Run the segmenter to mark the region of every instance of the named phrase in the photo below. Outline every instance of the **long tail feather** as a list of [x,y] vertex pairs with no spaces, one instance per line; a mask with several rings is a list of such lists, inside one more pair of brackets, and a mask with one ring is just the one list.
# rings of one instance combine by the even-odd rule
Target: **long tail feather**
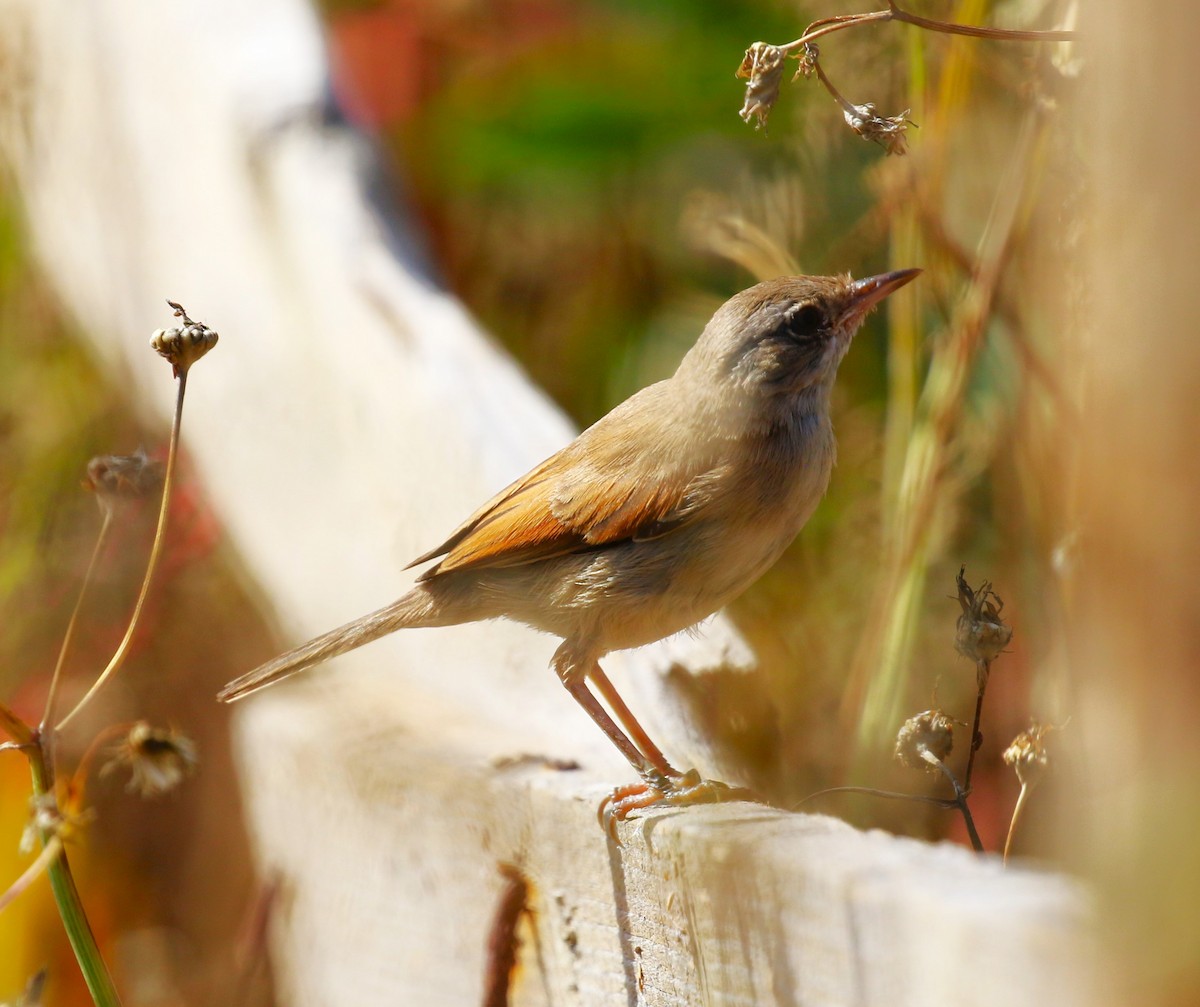
[[417,588],[387,606],[315,638],[269,661],[227,684],[217,695],[218,700],[228,703],[236,701],[286,678],[403,628],[424,625],[430,614],[430,596],[421,588]]

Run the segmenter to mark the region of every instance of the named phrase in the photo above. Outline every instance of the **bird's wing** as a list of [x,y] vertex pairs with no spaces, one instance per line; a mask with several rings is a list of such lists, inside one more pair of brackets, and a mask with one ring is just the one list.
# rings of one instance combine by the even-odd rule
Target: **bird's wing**
[[[452,534],[443,544],[418,558],[412,566],[443,555],[441,562],[423,575],[422,580],[453,570],[517,566],[548,557],[661,536],[684,524],[703,507],[714,472],[709,453],[671,451],[671,429],[647,430],[647,418],[663,414],[634,406],[632,399],[583,433],[579,438],[492,498]],[[654,385],[639,396],[661,389]]]

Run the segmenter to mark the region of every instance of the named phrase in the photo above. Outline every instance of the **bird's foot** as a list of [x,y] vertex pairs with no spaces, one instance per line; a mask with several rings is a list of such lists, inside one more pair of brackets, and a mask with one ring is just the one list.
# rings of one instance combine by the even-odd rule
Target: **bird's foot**
[[736,801],[757,801],[762,800],[750,790],[703,778],[693,769],[684,773],[654,774],[641,782],[616,788],[601,803],[598,812],[599,822],[611,838],[619,844],[616,827],[631,814],[644,809],[660,807],[675,807]]

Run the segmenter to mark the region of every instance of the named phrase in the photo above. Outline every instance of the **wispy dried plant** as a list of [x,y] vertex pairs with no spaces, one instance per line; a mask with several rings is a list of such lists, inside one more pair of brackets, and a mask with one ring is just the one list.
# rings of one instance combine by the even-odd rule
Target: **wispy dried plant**
[[[94,1004],[108,1007],[121,1002],[83,907],[69,862],[68,846],[76,839],[89,818],[85,795],[92,762],[105,743],[121,737],[111,762],[130,771],[132,786],[145,797],[176,785],[194,770],[197,756],[192,741],[177,731],[156,729],[143,722],[101,731],[64,783],[58,762],[57,741],[60,731],[88,706],[100,688],[121,668],[140,620],[164,542],[176,464],[187,377],[190,367],[217,343],[217,333],[202,323],[193,322],[178,303],[168,302],[183,324],[154,334],[150,346],[170,363],[178,381],[175,412],[165,467],[148,458],[145,452],[96,457],[88,464],[85,486],[97,495],[102,517],[95,546],[64,633],[50,681],[41,721],[36,727],[27,724],[4,704],[0,704],[0,726],[10,738],[0,749],[20,751],[30,762],[33,785],[32,810],[26,834],[30,843],[41,845],[40,854],[0,898],[0,910],[44,873],[48,876],[59,912]],[[161,490],[157,528],[142,584],[126,629],[110,661],[76,705],[60,720],[56,708],[62,673],[78,619],[110,528],[125,502]]]
[[779,97],[786,59],[793,58],[799,62],[792,79],[816,77],[841,108],[847,125],[860,136],[883,146],[888,154],[906,153],[906,135],[911,109],[889,116],[878,114],[874,102],[853,103],[839,91],[822,67],[816,40],[832,33],[869,24],[893,21],[907,24],[933,32],[983,39],[1026,42],[1072,42],[1078,33],[1067,29],[1041,30],[1017,30],[961,24],[921,16],[908,11],[889,0],[887,10],[833,16],[812,22],[798,39],[782,45],[754,42],[747,50],[735,76],[747,80],[744,102],[739,114],[746,123],[754,120],[756,130],[765,127],[771,111]]

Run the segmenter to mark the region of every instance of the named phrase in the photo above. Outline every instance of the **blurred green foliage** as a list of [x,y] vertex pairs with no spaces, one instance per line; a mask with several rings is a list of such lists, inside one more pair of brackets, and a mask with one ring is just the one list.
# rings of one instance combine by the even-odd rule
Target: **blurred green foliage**
[[[737,117],[742,87],[733,75],[746,45],[759,37],[790,39],[804,27],[792,8],[781,4],[688,2],[645,5],[615,2],[557,6],[561,18],[508,47],[473,44],[453,32],[436,65],[437,81],[424,101],[393,131],[396,161],[405,172],[450,284],[532,371],[534,378],[583,423],[590,422],[641,385],[662,375],[694,337],[711,307],[753,279],[727,263],[690,247],[680,224],[696,195],[714,192],[739,203],[760,197],[763,180],[791,195],[780,208],[764,204],[760,222],[811,271],[865,267],[853,255],[833,256],[828,250],[843,241],[846,221],[859,218],[871,202],[860,171],[879,155],[853,136],[841,137],[840,115],[825,95],[799,85],[789,88],[770,135],[756,134]],[[824,119],[811,128],[826,135],[832,122],[844,168],[828,174],[812,152],[805,110],[815,99]],[[519,22],[523,5],[501,5]],[[884,264],[881,247],[866,268]]]

